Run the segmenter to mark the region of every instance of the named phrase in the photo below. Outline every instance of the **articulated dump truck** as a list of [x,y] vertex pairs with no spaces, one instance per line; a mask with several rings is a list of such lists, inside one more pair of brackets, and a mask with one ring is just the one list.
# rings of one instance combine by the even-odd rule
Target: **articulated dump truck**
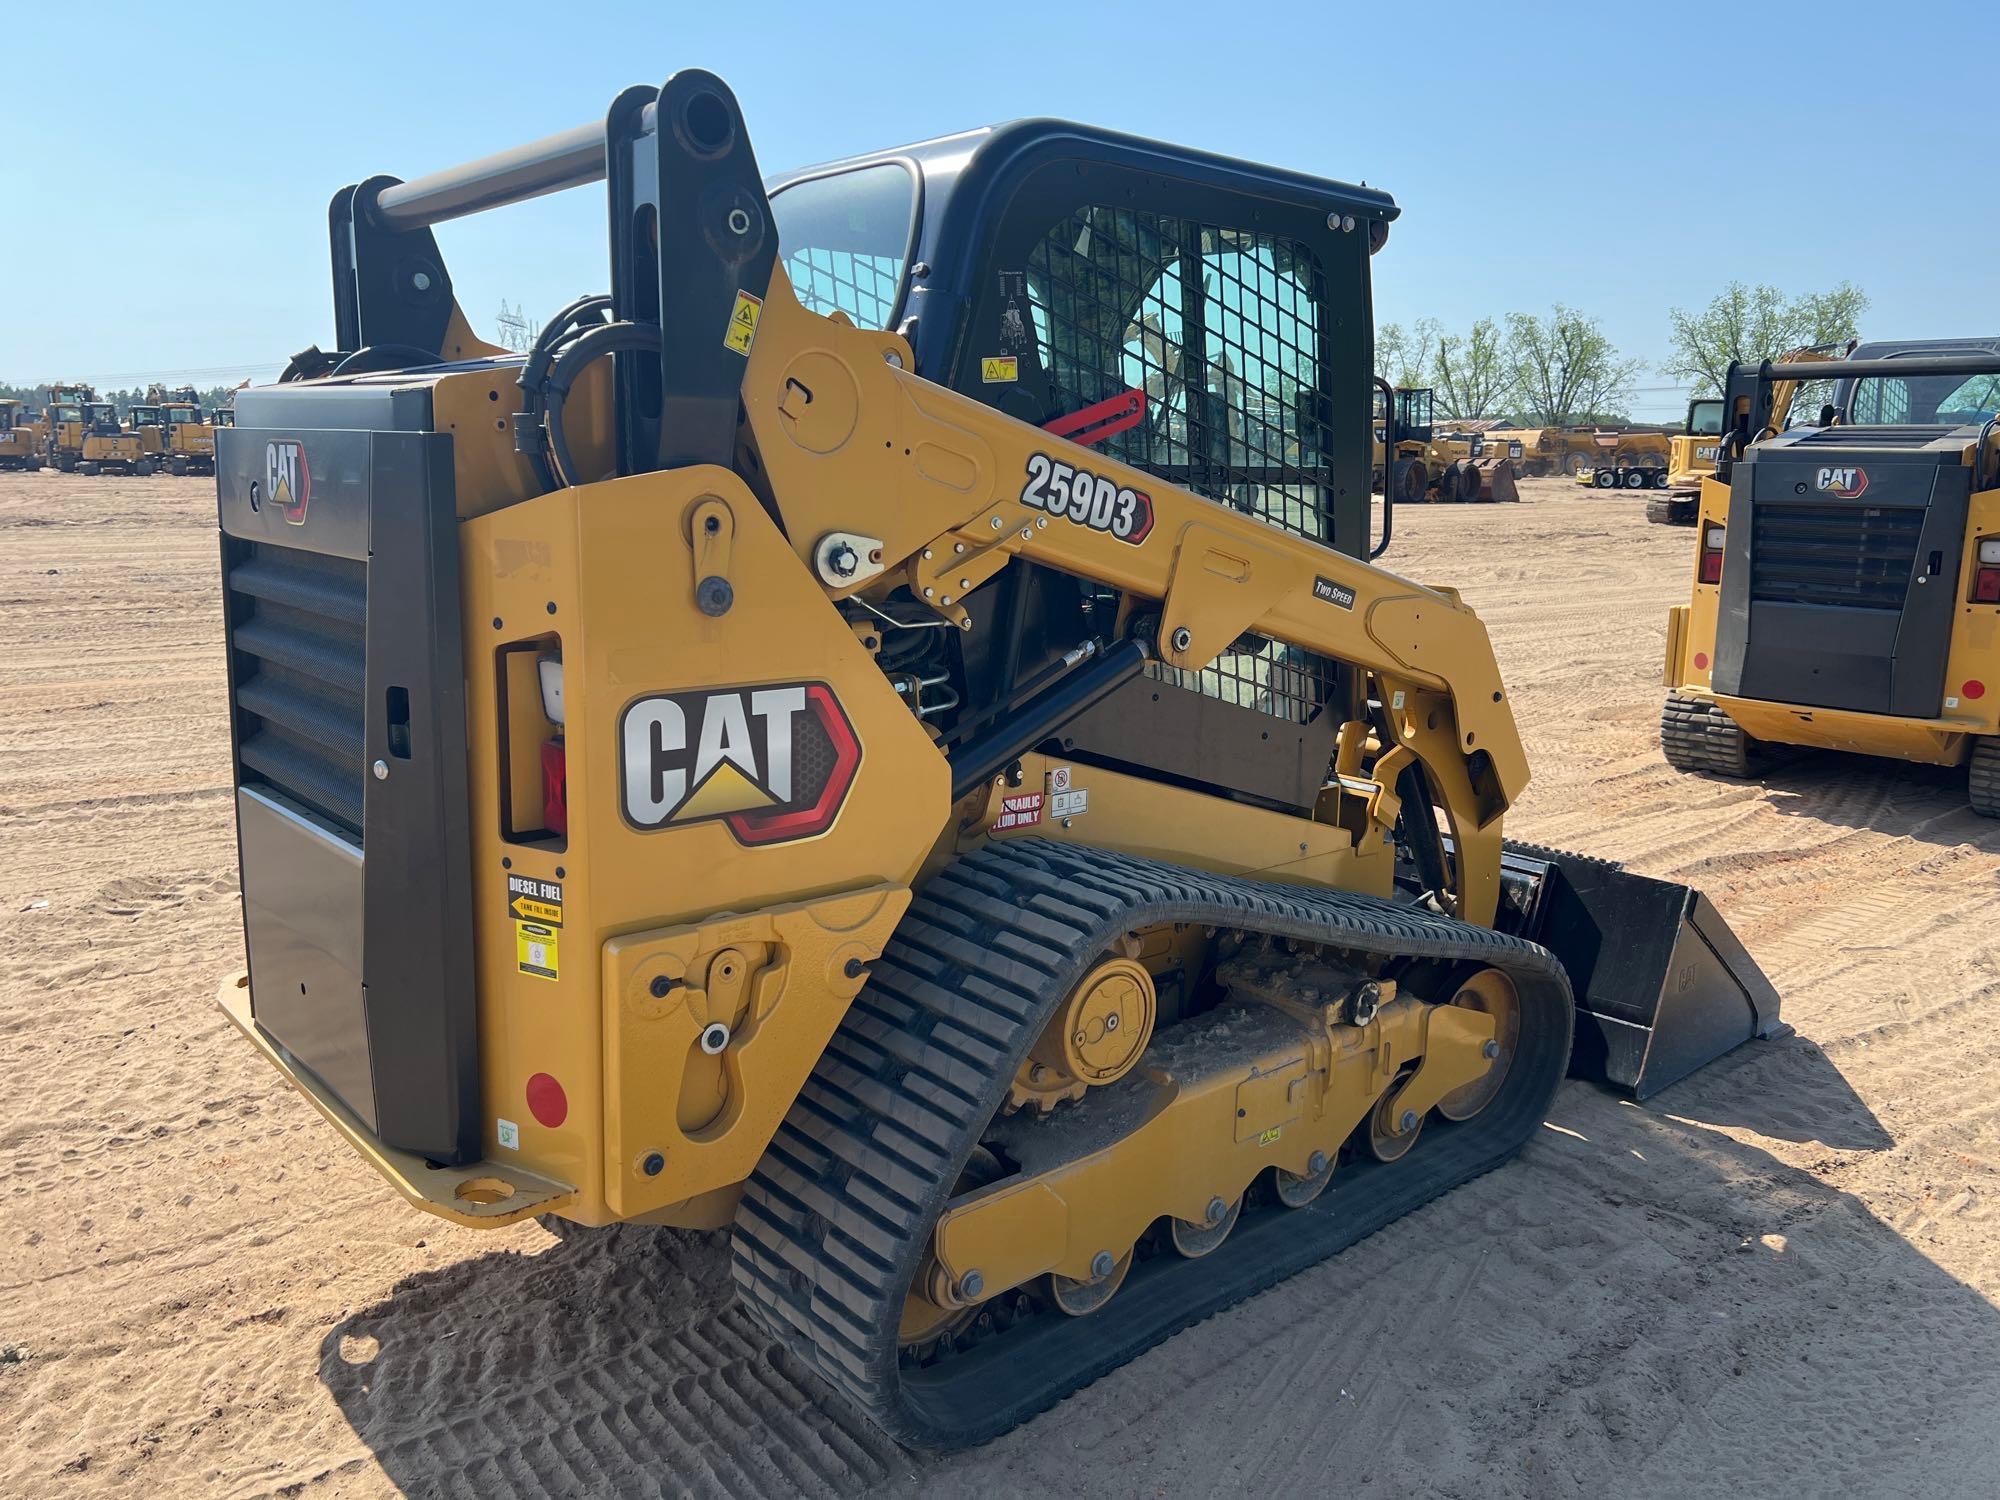
[[[604,122],[412,182],[374,176],[332,206],[336,346],[241,394],[215,438],[247,970],[219,998],[244,1034],[415,1207],[475,1227],[537,1217],[565,1236],[629,1220],[727,1233],[738,1296],[773,1336],[902,1442],[941,1449],[987,1440],[1184,1327],[1324,1257],[1521,1150],[1568,1069],[1644,1095],[1777,1024],[1777,996],[1700,894],[1503,835],[1530,772],[1486,630],[1454,592],[1384,572],[1370,511],[1371,261],[1398,210],[1386,194],[1051,120],[1016,123],[765,180],[728,87],[690,71],[618,96]],[[603,179],[609,203],[608,291],[565,308],[524,357],[482,343],[467,327],[431,226],[501,204]]]

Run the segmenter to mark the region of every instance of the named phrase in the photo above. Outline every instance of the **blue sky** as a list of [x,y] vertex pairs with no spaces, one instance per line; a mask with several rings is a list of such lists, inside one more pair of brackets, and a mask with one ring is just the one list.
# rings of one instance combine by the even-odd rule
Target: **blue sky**
[[[335,187],[380,172],[408,177],[599,117],[617,89],[695,64],[717,70],[736,88],[766,172],[1026,114],[1055,114],[1388,188],[1405,211],[1375,269],[1380,320],[1436,316],[1448,327],[1561,299],[1601,318],[1621,350],[1654,366],[1667,355],[1667,308],[1699,305],[1733,277],[1807,291],[1852,278],[1874,299],[1863,332],[1886,337],[2000,332],[2000,195],[1992,190],[1990,90],[2000,11],[1989,3],[1801,7],[1760,51],[1759,6],[1312,5],[1015,3],[1006,7],[829,5],[765,4],[197,7],[195,24],[115,3],[78,12],[16,6],[5,25],[12,65],[0,90],[0,381],[269,378],[293,350],[332,339],[324,209]],[[503,296],[539,316],[605,281],[601,188],[589,188],[442,228],[439,236],[474,324],[488,326]],[[1634,414],[1671,416],[1679,400],[1649,368]],[[1744,72],[1730,76],[1731,38],[1689,26],[1742,27]]]

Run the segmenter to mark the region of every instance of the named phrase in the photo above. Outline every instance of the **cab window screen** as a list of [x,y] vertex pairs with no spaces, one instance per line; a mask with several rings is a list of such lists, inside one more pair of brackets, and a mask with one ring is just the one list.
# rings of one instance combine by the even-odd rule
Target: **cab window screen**
[[915,182],[907,168],[891,163],[851,170],[792,184],[771,199],[786,271],[801,304],[823,315],[841,311],[862,327],[887,330],[901,300],[915,204]]
[[1129,209],[1092,205],[1053,227],[1032,253],[1027,274],[1038,350],[1059,413],[1076,410],[1136,388],[1146,392],[1146,420],[1101,444],[1114,457],[1289,530],[1324,541],[1331,529],[1324,381],[1319,332],[1324,280],[1316,256],[1290,240]]
[[[1143,421],[1096,444],[1100,452],[1297,534],[1325,542],[1332,534],[1325,372],[1318,328],[1325,286],[1316,256],[1289,240],[1170,216],[1102,205],[1083,208],[1049,230],[1030,255],[1026,278],[1036,350],[1058,416],[1139,389],[1146,395]],[[1334,666],[1325,659],[1283,644],[1245,640],[1203,672],[1181,672],[1155,662],[1147,670],[1153,678],[1299,724],[1311,720],[1330,690]]]

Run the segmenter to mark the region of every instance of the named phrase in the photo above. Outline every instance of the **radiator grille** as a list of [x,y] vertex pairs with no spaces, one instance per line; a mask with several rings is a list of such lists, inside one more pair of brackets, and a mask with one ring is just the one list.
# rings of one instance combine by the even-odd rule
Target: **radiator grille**
[[363,562],[260,543],[239,543],[232,547],[228,570],[239,767],[242,784],[270,789],[341,830],[358,846],[361,838],[364,746],[363,715],[366,570]]
[[1751,592],[1754,601],[1821,605],[1880,610],[1900,610],[1905,602],[1925,515],[1921,508],[1826,505],[1761,505],[1755,512],[1752,537]]

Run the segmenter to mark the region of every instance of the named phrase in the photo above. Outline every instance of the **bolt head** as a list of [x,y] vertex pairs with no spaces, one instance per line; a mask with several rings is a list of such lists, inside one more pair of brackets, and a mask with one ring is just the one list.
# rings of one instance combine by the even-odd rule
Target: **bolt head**
[[1211,1198],[1206,1207],[1206,1223],[1212,1226],[1221,1222],[1227,1211],[1227,1205],[1219,1195]]
[[991,519],[990,525],[992,529],[997,530],[1001,529],[1003,525],[1003,521],[1000,517],[996,516]]
[[734,208],[729,211],[726,221],[731,232],[739,236],[747,234],[751,227],[751,219],[747,212],[740,208]]
[[1178,652],[1185,652],[1191,644],[1191,632],[1186,626],[1175,628],[1171,637],[1171,643],[1174,650]]
[[846,578],[852,577],[858,569],[859,556],[851,546],[842,543],[830,550],[827,560],[829,570],[838,577]]
[[978,1299],[983,1293],[984,1282],[982,1273],[977,1268],[967,1272],[961,1279],[956,1290],[960,1297],[967,1300]]
[[658,1176],[664,1169],[664,1156],[658,1152],[652,1152],[645,1157],[642,1163],[642,1170],[646,1176]]
[[1323,1151],[1314,1151],[1308,1159],[1308,1170],[1310,1175],[1316,1176],[1325,1171],[1328,1164],[1328,1158]]
[[1093,1258],[1090,1264],[1091,1275],[1094,1279],[1101,1280],[1109,1276],[1115,1267],[1116,1261],[1109,1250],[1100,1250]]
[[733,605],[733,588],[727,579],[713,574],[702,579],[697,586],[696,601],[701,612],[711,617],[719,617],[727,613]]
[[1415,1129],[1418,1123],[1418,1116],[1414,1110],[1405,1110],[1398,1121],[1398,1128],[1401,1133],[1407,1133]]
[[385,760],[378,759],[373,762],[372,772],[376,780],[386,780],[389,774],[389,768]]
[[649,986],[649,993],[655,998],[664,998],[671,993],[676,983],[666,975],[658,975],[653,978]]
[[1500,1047],[1497,1040],[1489,1039],[1482,1045],[1482,1056],[1490,1061],[1499,1057]]
[[1119,1028],[1119,1015],[1114,1012],[1105,1019],[1105,1029],[1107,1033],[1116,1032]]

